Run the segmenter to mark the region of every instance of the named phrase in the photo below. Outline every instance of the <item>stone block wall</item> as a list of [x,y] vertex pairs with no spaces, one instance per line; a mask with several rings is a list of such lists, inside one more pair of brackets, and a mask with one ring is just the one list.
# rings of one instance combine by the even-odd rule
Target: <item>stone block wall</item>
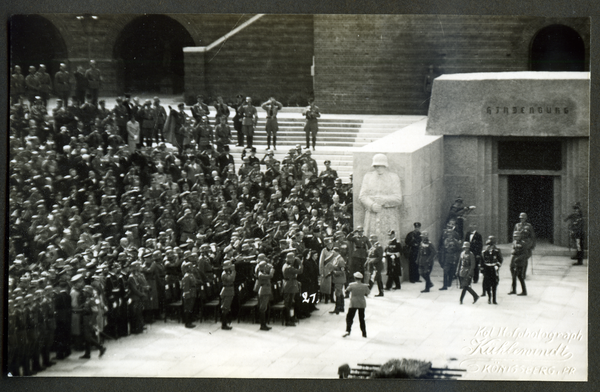
[[401,114],[427,114],[429,94],[424,91],[424,81],[429,65],[433,65],[436,75],[453,73],[523,71],[528,69],[529,46],[537,31],[547,25],[558,23],[572,27],[583,37],[589,57],[589,18],[544,18],[534,17],[411,15],[316,15],[314,19],[315,43],[315,94],[319,106],[325,111],[336,113]]

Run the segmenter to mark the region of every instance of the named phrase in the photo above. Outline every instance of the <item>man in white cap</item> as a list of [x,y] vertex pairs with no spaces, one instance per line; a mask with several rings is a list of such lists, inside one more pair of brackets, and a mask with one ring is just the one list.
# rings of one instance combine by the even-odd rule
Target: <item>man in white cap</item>
[[372,166],[374,170],[367,172],[364,176],[359,195],[359,199],[365,211],[364,228],[367,235],[375,234],[380,238],[385,238],[389,230],[399,231],[400,227],[400,211],[398,207],[402,204],[402,191],[399,176],[395,173],[389,170],[388,157],[383,154],[375,154],[373,157]]
[[350,335],[353,322],[356,312],[358,309],[360,326],[363,338],[367,338],[365,318],[366,297],[370,292],[368,285],[362,282],[363,276],[360,272],[356,272],[353,274],[355,281],[349,284],[345,291],[350,294],[350,304],[346,319],[346,332],[342,337],[346,337]]

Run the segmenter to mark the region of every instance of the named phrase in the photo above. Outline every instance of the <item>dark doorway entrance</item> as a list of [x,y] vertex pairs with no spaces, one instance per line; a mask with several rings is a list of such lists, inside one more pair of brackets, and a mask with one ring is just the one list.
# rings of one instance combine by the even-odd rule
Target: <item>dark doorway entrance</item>
[[40,64],[45,64],[48,72],[53,77],[58,70],[61,61],[66,61],[67,55],[66,45],[58,29],[48,20],[43,17],[36,15],[16,15],[11,17],[9,23],[10,63],[11,67],[18,65],[21,67],[23,75],[27,76],[29,66],[34,66],[37,70]]
[[532,42],[530,54],[530,69],[533,71],[585,71],[585,48],[584,43],[581,37],[576,31],[569,27],[562,25],[551,25],[540,30],[535,36]]
[[184,61],[182,48],[186,46],[195,46],[193,39],[187,31],[180,23],[169,17],[162,15],[145,15],[135,19],[124,28],[116,42],[114,49],[114,56],[122,65],[122,72],[118,75],[119,85],[123,86],[125,92],[177,94],[183,92],[184,80]]
[[511,242],[514,225],[519,221],[519,214],[523,212],[527,213],[529,222],[533,225],[537,239],[548,240],[551,244],[553,240],[553,229],[554,185],[553,176],[517,175],[508,176],[508,238]]

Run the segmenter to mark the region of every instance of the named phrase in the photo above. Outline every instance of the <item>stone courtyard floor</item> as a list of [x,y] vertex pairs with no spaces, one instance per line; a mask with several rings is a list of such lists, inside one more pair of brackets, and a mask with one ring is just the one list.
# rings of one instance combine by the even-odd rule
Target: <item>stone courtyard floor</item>
[[[36,377],[184,377],[207,378],[301,378],[336,379],[338,366],[346,363],[353,367],[359,363],[382,364],[392,358],[411,358],[429,361],[437,368],[465,369],[460,380],[518,380],[587,381],[587,356],[588,288],[587,259],[582,266],[573,266],[570,257],[535,254],[527,275],[528,296],[506,295],[510,291],[509,248],[502,246],[505,262],[502,268],[498,293],[498,305],[489,305],[484,297],[474,304],[468,293],[463,306],[459,304],[460,290],[455,286],[447,291],[438,291],[441,284],[441,268],[435,263],[432,280],[435,285],[430,293],[421,293],[425,283],[403,283],[401,290],[386,291],[384,297],[373,297],[377,292],[375,287],[367,301],[366,318],[368,338],[362,338],[356,318],[351,337],[344,338],[345,315],[330,315],[333,305],[321,303],[309,319],[301,320],[297,327],[285,327],[275,322],[270,332],[259,331],[259,325],[247,322],[233,323],[233,331],[224,331],[213,320],[200,323],[193,329],[187,329],[173,321],[150,324],[144,334],[106,342],[107,351],[104,357],[99,359],[97,350],[90,360],[81,360],[79,351],[41,373]],[[481,295],[481,280],[473,288]]]

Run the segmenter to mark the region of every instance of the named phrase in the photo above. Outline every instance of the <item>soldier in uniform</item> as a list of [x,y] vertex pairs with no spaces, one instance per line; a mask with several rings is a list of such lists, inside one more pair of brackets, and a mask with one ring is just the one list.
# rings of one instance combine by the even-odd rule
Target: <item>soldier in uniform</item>
[[56,348],[56,359],[63,359],[67,357],[71,354],[70,343],[71,345],[71,298],[69,294],[69,286],[66,281],[62,281],[59,283],[58,292],[55,300],[56,322],[55,342]]
[[35,97],[39,94],[40,88],[40,84],[39,80],[36,75],[36,70],[34,66],[29,66],[29,74],[25,78],[26,92],[27,90],[27,97],[29,101],[30,107],[35,101]]
[[82,313],[82,325],[84,341],[84,354],[79,359],[90,359],[91,344],[99,349],[99,357],[103,356],[106,350],[106,348],[100,344],[96,336],[96,332],[97,324],[96,326],[97,315],[99,311],[99,307],[95,300],[94,289],[90,286],[85,286],[83,289],[84,297],[84,301]]
[[192,106],[191,109],[192,116],[196,121],[197,123],[201,122],[202,117],[204,116],[208,116],[210,112],[208,107],[203,101],[203,96],[198,94],[197,99],[197,103]]
[[527,255],[527,257],[525,260],[525,265],[523,273],[523,279],[525,279],[528,260],[532,256],[532,252],[536,246],[536,237],[535,232],[533,227],[527,220],[527,214],[523,212],[519,216],[520,222],[516,223],[514,227],[513,232],[520,232],[520,239]]
[[339,252],[339,248],[335,247],[333,249],[334,255],[332,263],[332,281],[334,286],[335,302],[335,307],[334,311],[329,313],[336,313],[334,314],[344,313],[345,309],[344,302],[344,286],[347,282],[346,277],[346,265],[345,261],[338,252]]
[[354,231],[350,232],[347,236],[347,240],[353,244],[352,256],[349,268],[351,273],[353,274],[358,271],[362,273],[364,272],[364,265],[366,261],[367,257],[367,251],[371,248],[371,244],[366,236],[364,236],[364,231],[362,226],[358,226]]
[[246,97],[245,104],[241,105],[242,121],[242,133],[246,136],[247,140],[247,147],[252,147],[253,137],[255,128],[258,121],[258,117],[256,108],[252,104],[251,97]]
[[389,230],[389,242],[384,252],[387,264],[387,275],[386,290],[390,290],[395,283],[395,289],[401,289],[400,277],[402,274],[401,261],[402,245],[396,239],[394,230]]
[[50,360],[50,351],[54,342],[56,326],[55,297],[54,289],[51,285],[47,285],[43,293],[42,306],[45,324],[45,334],[41,349],[43,362],[43,366],[48,367],[53,365],[56,363]]
[[131,271],[130,275],[127,281],[127,285],[129,289],[129,297],[131,300],[131,308],[133,313],[131,320],[131,332],[134,334],[139,334],[143,332],[144,328],[143,311],[144,301],[147,297],[147,284],[141,270],[142,266],[140,261],[135,261],[130,265]]
[[278,128],[277,115],[278,111],[282,109],[284,106],[273,97],[269,97],[271,98],[260,106],[266,111],[266,126],[265,128],[267,136],[267,149],[269,149],[271,145],[271,136],[273,140],[273,149],[276,150],[276,144]]
[[95,60],[90,60],[90,68],[87,69],[85,73],[85,77],[87,80],[87,86],[89,94],[92,96],[92,101],[93,105],[97,106],[98,102],[99,91],[102,79],[100,71],[97,67]]
[[383,272],[384,267],[383,262],[383,248],[380,244],[376,235],[371,235],[369,239],[371,244],[371,247],[368,252],[366,265],[365,270],[371,271],[371,278],[369,282],[368,282],[371,288],[374,282],[376,281],[379,292],[375,297],[384,297],[384,292],[383,281],[381,276]]
[[221,281],[223,286],[220,293],[221,301],[221,329],[226,330],[230,330],[233,328],[227,324],[230,322],[231,304],[235,295],[234,288],[234,284],[236,276],[235,265],[230,261],[225,261],[223,264],[223,271],[221,277]]
[[482,284],[484,293],[487,293],[488,299],[488,304],[497,304],[496,297],[496,292],[499,281],[499,269],[502,265],[503,259],[501,252],[496,246],[496,238],[493,236],[489,236],[486,242],[486,247],[482,253],[482,263],[481,267],[483,275],[483,280]]
[[230,111],[228,105],[224,103],[222,96],[217,96],[217,101],[214,105],[215,111],[216,109],[215,119],[215,123],[219,125],[221,118],[228,118],[230,114]]
[[80,273],[78,273],[71,278],[71,292],[70,290],[72,316],[71,321],[71,334],[72,342],[76,348],[80,348],[82,343],[81,318],[82,305],[83,305],[82,291],[81,291],[84,286],[84,276]]
[[192,265],[186,262],[181,265],[181,270],[184,275],[181,281],[183,305],[183,321],[185,325],[185,328],[194,328],[195,326],[192,322],[192,312],[193,312],[197,294],[196,289],[196,280],[192,272],[191,266]]
[[158,143],[160,136],[160,141],[165,142],[163,133],[163,129],[167,119],[167,114],[165,108],[160,104],[160,100],[158,97],[154,97],[153,102],[153,107],[154,113],[155,123],[152,136]]
[[26,89],[25,78],[22,74],[20,66],[16,65],[14,68],[14,72],[11,76],[10,93],[11,98],[12,98],[15,105],[25,93]]
[[578,260],[572,265],[583,265],[585,237],[585,225],[582,212],[581,213],[580,203],[576,203],[573,207],[573,213],[563,220],[565,221],[569,221],[569,232],[571,239],[575,244],[576,250],[576,255],[570,258],[574,260]]
[[52,83],[50,75],[46,72],[46,66],[41,63],[36,76],[39,82],[39,92],[44,106],[47,107],[49,97],[52,90]]
[[16,337],[18,344],[16,345],[15,360],[15,374],[20,374],[19,368],[23,368],[23,374],[28,376],[28,358],[27,360],[28,344],[27,321],[28,313],[25,300],[23,296],[17,296],[15,299],[15,319]]
[[420,234],[421,223],[416,221],[413,225],[414,227],[413,231],[409,232],[405,238],[405,243],[407,247],[407,255],[409,263],[409,282],[414,283],[420,282],[419,277],[419,272],[418,268],[417,260],[419,253],[419,247],[421,240],[421,232]]
[[243,104],[243,95],[238,94],[236,98],[236,102],[233,104],[236,109],[236,113],[233,119],[233,124],[237,134],[238,143],[237,144],[238,147],[244,147],[244,135],[242,131],[243,107],[242,102]]
[[320,254],[319,265],[320,287],[320,293],[321,297],[320,300],[327,304],[329,301],[331,295],[332,281],[333,261],[336,253],[333,249],[333,239],[329,237],[324,238],[325,248],[323,248]]
[[318,120],[317,120],[320,116],[319,108],[315,104],[313,98],[309,102],[309,106],[304,110],[303,114],[306,118],[306,123],[304,128],[306,139],[306,148],[310,150],[310,141],[312,136],[312,146],[314,152],[316,145],[316,139],[318,131]]
[[479,297],[470,286],[475,272],[475,265],[476,267],[475,257],[470,250],[470,243],[466,241],[463,244],[462,251],[459,257],[456,275],[460,282],[461,291],[460,302],[462,306],[464,297],[467,291],[472,295],[474,300],[473,303],[476,303]]
[[299,285],[297,279],[297,275],[303,273],[303,259],[301,259],[299,268],[293,267],[296,260],[293,250],[288,252],[285,258],[285,264],[282,269],[283,279],[283,292],[285,311],[286,326],[296,326],[296,325],[292,316],[292,310],[294,307],[294,300],[297,293],[299,293]]
[[70,82],[70,75],[68,71],[67,72],[67,67],[65,63],[60,63],[58,72],[56,72],[54,80],[54,90],[57,96],[61,99],[66,103],[70,95],[70,89],[71,91]]
[[144,105],[140,111],[141,122],[140,125],[141,131],[139,144],[147,146],[152,148],[152,135],[156,124],[155,111],[152,107],[152,103],[149,99],[145,101]]
[[[269,304],[272,298],[272,292],[271,281],[275,273],[273,266],[265,260],[261,260],[258,265],[257,282],[258,280],[258,296],[260,319],[261,325],[260,330],[268,331],[272,328],[267,325],[266,314]],[[264,255],[262,254],[258,256],[259,260]]]
[[446,290],[452,285],[452,281],[455,275],[459,255],[460,255],[460,235],[455,231],[454,220],[450,220],[447,225],[447,227],[442,236],[440,247],[440,252],[441,256],[439,261],[444,271],[444,279],[443,286],[439,290]]
[[417,262],[419,274],[422,276],[426,283],[425,289],[421,291],[422,293],[429,292],[430,288],[434,286],[430,279],[430,275],[433,265],[436,254],[435,246],[429,241],[428,232],[424,231],[420,235],[421,240],[419,244],[417,256]]
[[518,296],[526,296],[527,292],[525,282],[525,271],[527,267],[527,263],[530,253],[529,253],[527,241],[522,239],[522,233],[516,230],[513,234],[513,245],[510,269],[512,277],[512,290],[507,294],[511,295],[516,294],[516,282],[518,277],[521,284],[522,291]]

